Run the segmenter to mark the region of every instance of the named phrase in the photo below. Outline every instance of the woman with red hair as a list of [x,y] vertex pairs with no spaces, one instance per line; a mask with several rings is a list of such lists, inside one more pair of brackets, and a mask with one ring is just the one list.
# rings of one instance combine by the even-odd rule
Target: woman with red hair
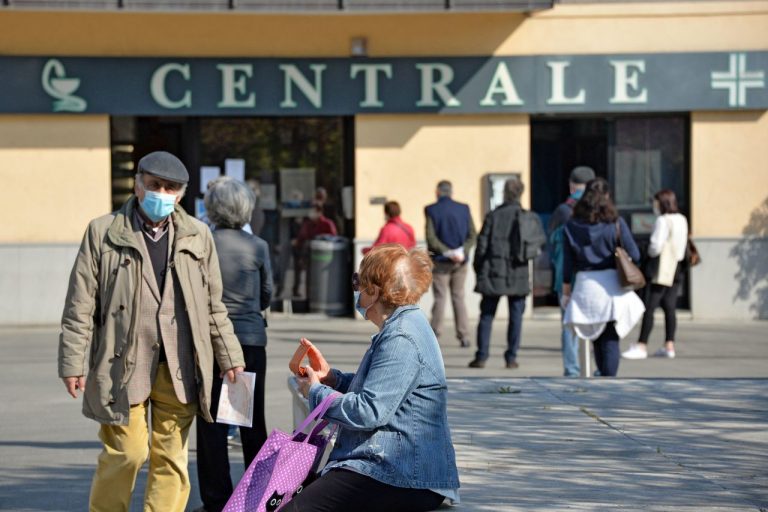
[[[356,310],[379,328],[355,373],[344,373],[332,368],[322,359],[319,372],[305,366],[307,377],[300,379],[300,389],[308,399],[311,410],[335,391],[344,394],[333,402],[323,418],[339,426],[337,441],[320,478],[309,485],[286,505],[283,511],[368,511],[427,511],[435,509],[447,498],[457,503],[459,483],[454,451],[447,419],[447,388],[441,351],[433,331],[417,303],[431,283],[431,260],[425,251],[407,249],[397,244],[386,244],[373,248],[362,260],[359,273],[353,276]],[[302,340],[305,345],[312,347],[310,341]]]

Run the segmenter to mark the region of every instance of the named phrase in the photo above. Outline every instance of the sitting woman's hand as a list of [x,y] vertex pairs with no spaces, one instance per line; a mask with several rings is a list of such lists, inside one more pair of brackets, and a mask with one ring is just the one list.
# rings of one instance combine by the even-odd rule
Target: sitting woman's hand
[[304,397],[308,399],[309,391],[312,385],[316,383],[320,383],[320,379],[318,378],[318,374],[313,370],[311,366],[306,366],[302,368],[304,370],[303,373],[306,377],[298,377],[298,386],[299,390]]
[[313,345],[311,341],[303,337],[300,341],[302,345],[308,348],[307,356],[309,360],[310,366],[316,376],[319,382],[329,386],[334,387],[335,383],[335,374],[331,372],[331,368],[318,348]]

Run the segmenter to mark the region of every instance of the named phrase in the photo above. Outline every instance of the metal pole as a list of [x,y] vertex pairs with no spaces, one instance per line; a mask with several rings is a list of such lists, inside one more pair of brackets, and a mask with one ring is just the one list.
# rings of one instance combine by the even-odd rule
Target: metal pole
[[578,338],[579,342],[580,372],[580,377],[585,378],[591,378],[592,374],[590,366],[591,361],[590,348],[590,344],[589,340]]

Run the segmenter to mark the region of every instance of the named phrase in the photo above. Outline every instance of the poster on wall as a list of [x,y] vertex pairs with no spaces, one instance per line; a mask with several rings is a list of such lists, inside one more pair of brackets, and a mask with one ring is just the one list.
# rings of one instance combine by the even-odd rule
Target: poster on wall
[[224,165],[225,171],[225,175],[233,178],[244,183],[245,179],[245,159],[225,159]]
[[489,173],[485,175],[484,200],[483,205],[485,209],[483,213],[486,214],[502,204],[504,201],[504,185],[507,180],[512,179],[520,180],[522,174],[513,172],[502,172],[498,173]]
[[220,176],[220,168],[216,166],[202,166],[200,169],[200,193],[203,194],[207,191],[209,183]]
[[207,216],[203,198],[195,198],[195,217],[199,220],[201,220],[207,223]]
[[302,217],[308,215],[311,209],[315,191],[315,168],[280,168],[280,200],[283,217]]

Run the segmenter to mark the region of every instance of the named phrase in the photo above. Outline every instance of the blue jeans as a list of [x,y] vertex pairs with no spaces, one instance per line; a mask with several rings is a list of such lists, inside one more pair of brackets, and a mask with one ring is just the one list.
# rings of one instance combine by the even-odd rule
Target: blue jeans
[[[576,377],[580,375],[579,350],[579,341],[572,329],[561,324],[561,343],[564,372],[564,376],[569,377]],[[561,323],[565,311],[561,308]]]
[[[477,331],[477,341],[478,349],[475,356],[477,360],[486,361],[489,356],[490,337],[492,325],[500,297],[496,296],[483,295],[480,306],[481,313]],[[522,318],[525,307],[525,296],[507,296],[509,308],[509,320],[507,332],[507,349],[504,356],[507,363],[514,362],[520,345]]]

